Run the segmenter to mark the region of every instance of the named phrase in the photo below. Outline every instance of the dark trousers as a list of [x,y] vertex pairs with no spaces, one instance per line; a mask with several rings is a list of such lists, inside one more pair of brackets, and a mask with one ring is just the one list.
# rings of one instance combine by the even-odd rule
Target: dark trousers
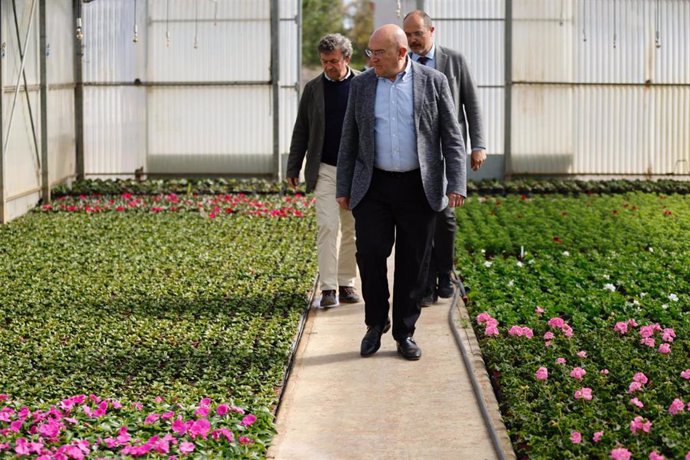
[[425,195],[419,170],[403,173],[391,173],[375,169],[369,190],[364,198],[352,211],[355,218],[357,258],[362,284],[362,292],[365,303],[365,323],[369,326],[384,325],[388,316],[390,295],[387,274],[387,259],[395,242],[395,267],[393,293],[393,311],[392,332],[395,340],[401,340],[414,334],[415,326],[421,311],[420,302],[425,292],[436,213],[429,205]]
[[454,242],[457,228],[455,210],[447,206],[443,211],[436,213],[436,220],[429,274],[430,287],[435,288],[436,278],[437,274],[442,273],[448,274],[453,270],[454,258]]

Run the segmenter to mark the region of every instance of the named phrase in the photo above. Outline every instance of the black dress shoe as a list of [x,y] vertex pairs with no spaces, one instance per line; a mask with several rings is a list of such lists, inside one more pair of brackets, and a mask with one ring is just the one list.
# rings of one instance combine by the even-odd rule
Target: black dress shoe
[[421,350],[412,337],[408,337],[404,339],[397,342],[397,349],[398,353],[402,355],[405,359],[410,360],[416,360],[420,359],[421,355]]
[[439,297],[444,298],[449,298],[453,296],[454,292],[454,288],[453,284],[451,280],[450,273],[439,273],[438,278],[438,285],[437,292]]
[[381,344],[381,336],[390,329],[391,325],[390,319],[387,319],[383,327],[379,326],[369,326],[365,335],[362,340],[360,353],[362,357],[366,357],[372,355],[377,352]]

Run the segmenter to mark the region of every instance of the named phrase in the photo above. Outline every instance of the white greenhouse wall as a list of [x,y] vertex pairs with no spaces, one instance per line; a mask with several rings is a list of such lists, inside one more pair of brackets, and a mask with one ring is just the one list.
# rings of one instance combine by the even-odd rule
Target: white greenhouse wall
[[[73,177],[75,173],[74,148],[74,87],[72,49],[72,0],[57,0],[46,3],[46,34],[47,42],[46,59],[47,81],[47,140],[41,139],[41,118],[39,60],[39,2],[15,1],[21,48],[18,41],[12,2],[0,2],[0,10],[2,54],[2,73],[0,80],[2,87],[2,137],[4,157],[4,168],[3,181],[4,191],[1,221],[8,221],[22,215],[35,206],[41,197],[42,180],[41,173],[42,166],[48,168],[48,180],[51,186]],[[21,72],[21,54],[25,49],[26,54],[24,72],[29,89],[28,93],[29,105]],[[48,156],[47,165],[41,165],[41,144],[46,141]]]
[[[273,141],[273,110],[271,76],[271,13],[269,0],[241,0],[229,2],[192,2],[181,0],[138,2],[136,17],[138,42],[134,43],[135,4],[125,0],[84,4],[85,26],[85,43],[84,76],[86,90],[85,101],[85,146],[87,175],[131,175],[140,167],[148,174],[272,174],[276,173]],[[286,155],[289,148],[289,131],[285,120],[295,121],[297,96],[299,39],[297,32],[298,0],[280,0],[280,111],[280,153]]]

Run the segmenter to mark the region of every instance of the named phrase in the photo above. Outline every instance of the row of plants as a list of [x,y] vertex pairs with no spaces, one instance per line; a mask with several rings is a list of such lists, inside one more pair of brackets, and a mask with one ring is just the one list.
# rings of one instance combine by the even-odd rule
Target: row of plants
[[[167,194],[156,196],[76,196],[57,201],[0,228],[0,450],[0,456],[30,456],[43,459],[164,457],[213,458],[262,458],[274,433],[272,412],[316,268],[313,255],[315,228],[314,212],[309,200],[292,201],[280,196],[244,197],[190,197],[190,203]],[[301,212],[280,214],[253,211],[289,209]],[[224,212],[226,205],[235,207],[233,212]],[[223,210],[214,217],[215,206]]]
[[[174,193],[180,195],[213,195],[233,193],[259,194],[305,194],[304,183],[294,191],[286,183],[264,179],[237,179],[220,178],[216,179],[124,180],[84,180],[76,181],[70,185],[65,184],[54,187],[52,193],[55,197],[68,196],[77,194],[90,195],[96,194],[117,195],[124,193],[148,195],[154,195]],[[535,194],[624,193],[639,191],[650,193],[677,194],[690,194],[690,182],[670,179],[653,181],[641,180],[612,180],[590,181],[562,179],[529,178],[504,181],[491,179],[468,182],[468,194],[473,195]]]
[[470,290],[469,310],[507,427],[519,458],[626,458],[675,459],[690,458],[690,287],[690,200],[685,196],[635,192],[615,195],[541,196],[528,197],[517,195],[471,199],[458,212],[457,266]]

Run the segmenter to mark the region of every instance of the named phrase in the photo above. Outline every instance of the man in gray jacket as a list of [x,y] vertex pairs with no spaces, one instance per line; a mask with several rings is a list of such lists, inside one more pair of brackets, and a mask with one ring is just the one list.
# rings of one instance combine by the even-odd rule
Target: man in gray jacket
[[387,259],[395,243],[395,266],[392,331],[399,352],[405,359],[414,360],[421,358],[421,350],[413,338],[428,274],[428,267],[436,213],[448,206],[453,207],[462,205],[466,194],[466,152],[447,80],[441,73],[410,60],[406,36],[400,26],[389,24],[378,28],[370,38],[367,52],[372,68],[353,79],[338,157],[336,198],[343,209],[352,209],[356,228],[357,261],[361,275],[367,330],[361,344],[360,355],[369,357],[380,348],[382,334],[390,328],[388,316],[390,295],[387,277]]
[[[352,46],[350,40],[340,34],[329,34],[321,38],[318,47],[323,72],[307,83],[301,99],[293,132],[286,174],[290,186],[297,187],[305,153],[307,157],[305,172],[307,192],[315,191],[317,218],[317,254],[322,294],[319,305],[328,308],[335,307],[339,302],[354,303],[361,301],[354,288],[356,272],[354,219],[351,212],[340,208],[335,200],[337,160],[343,122],[352,79],[358,72],[349,67],[352,54]],[[336,299],[336,287],[340,293]]]
[[[451,90],[463,136],[466,144],[468,129],[472,145],[471,166],[476,172],[486,160],[485,142],[482,118],[477,92],[467,63],[463,55],[453,50],[435,44],[433,34],[435,30],[430,17],[423,11],[415,10],[404,16],[403,27],[410,45],[412,59],[422,64],[436,69],[446,75]],[[424,307],[434,303],[438,297],[447,298],[453,296],[453,288],[451,278],[454,262],[454,243],[457,225],[454,210],[446,207],[437,217],[432,253],[429,283],[423,301]],[[462,298],[467,303],[467,297]]]

